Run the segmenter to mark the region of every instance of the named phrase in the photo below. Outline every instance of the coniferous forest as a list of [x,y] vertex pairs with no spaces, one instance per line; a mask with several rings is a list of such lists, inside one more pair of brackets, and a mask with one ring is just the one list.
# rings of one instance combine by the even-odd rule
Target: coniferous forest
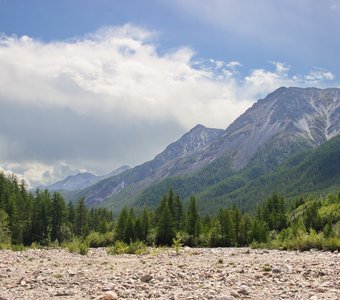
[[66,203],[61,194],[44,191],[28,192],[24,182],[19,182],[15,176],[8,177],[0,172],[0,247],[48,246],[73,245],[76,241],[85,254],[88,247],[112,246],[118,253],[124,246],[127,250],[130,245],[185,245],[193,247],[217,247],[246,246],[306,250],[313,248],[331,250],[340,250],[340,192],[316,199],[312,198],[305,199],[301,197],[296,200],[293,205],[288,205],[284,197],[273,194],[251,213],[245,213],[235,206],[222,208],[214,215],[201,215],[195,197],[191,196],[187,203],[183,203],[180,196],[171,189],[164,195],[156,209],[145,208],[137,213],[133,208],[125,207],[115,219],[112,212],[104,208],[87,208],[83,198],[75,203]]

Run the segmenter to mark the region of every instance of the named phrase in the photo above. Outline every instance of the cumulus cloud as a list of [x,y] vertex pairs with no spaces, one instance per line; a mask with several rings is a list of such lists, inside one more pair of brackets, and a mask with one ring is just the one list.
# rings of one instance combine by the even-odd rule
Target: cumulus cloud
[[278,61],[268,65],[269,69],[257,69],[242,77],[238,69],[242,66],[241,62],[197,59],[193,50],[185,47],[159,53],[155,40],[157,33],[128,24],[121,27],[105,28],[81,38],[64,41],[44,42],[25,36],[0,36],[0,109],[2,115],[0,121],[0,165],[4,168],[23,175],[34,185],[38,183],[50,183],[83,169],[102,174],[124,164],[134,165],[150,159],[186,131],[200,122],[207,126],[224,128],[246,109],[256,99],[282,85],[303,85],[333,79],[333,75],[329,71],[313,69],[308,75],[289,75],[290,67]]

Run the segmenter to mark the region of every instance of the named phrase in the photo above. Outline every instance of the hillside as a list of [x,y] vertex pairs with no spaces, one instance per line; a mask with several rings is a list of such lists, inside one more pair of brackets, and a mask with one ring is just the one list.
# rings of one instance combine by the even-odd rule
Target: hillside
[[290,198],[300,194],[325,193],[340,188],[340,135],[316,148],[303,149],[302,145],[296,148],[290,156],[273,168],[273,162],[269,163],[273,148],[269,147],[261,150],[253,159],[246,168],[241,171],[235,172],[227,165],[220,165],[227,160],[222,158],[193,175],[182,177],[169,178],[160,183],[145,190],[138,198],[136,202],[137,206],[148,205],[152,206],[157,204],[161,196],[171,187],[184,198],[188,198],[191,194],[195,194],[203,212],[214,212],[221,206],[236,204],[246,210],[254,209],[257,203],[268,197],[271,193],[276,192],[283,194]]
[[[257,102],[236,120],[225,130],[208,128],[198,125],[169,146],[152,160],[122,173],[117,176],[111,176],[81,190],[68,195],[68,199],[75,200],[84,197],[88,206],[100,206],[109,207],[117,211],[121,210],[125,205],[136,206],[147,204],[155,205],[165,191],[171,185],[184,197],[188,197],[190,193],[198,193],[201,202],[212,201],[213,208],[218,203],[229,202],[228,198],[233,196],[233,202],[242,201],[253,201],[248,198],[250,189],[254,194],[250,198],[259,198],[264,193],[254,187],[264,187],[265,176],[271,174],[290,157],[304,150],[316,148],[340,133],[340,89],[294,88],[286,88],[282,87]],[[245,207],[252,206],[244,203]],[[253,186],[248,187],[251,181]]]

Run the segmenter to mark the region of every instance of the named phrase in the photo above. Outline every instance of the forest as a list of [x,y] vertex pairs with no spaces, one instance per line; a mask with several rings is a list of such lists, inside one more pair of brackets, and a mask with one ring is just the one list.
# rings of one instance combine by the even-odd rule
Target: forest
[[77,245],[75,251],[86,253],[89,247],[112,247],[113,251],[119,252],[122,248],[130,250],[148,246],[179,246],[186,245],[192,247],[241,247],[246,246],[283,249],[308,250],[313,248],[323,250],[340,250],[340,192],[317,198],[307,197],[297,197],[293,205],[288,205],[284,197],[274,193],[266,199],[251,213],[246,213],[236,206],[220,208],[217,213],[212,215],[200,213],[196,198],[192,195],[185,204],[172,188],[161,198],[157,208],[153,209],[145,207],[137,212],[132,208],[125,207],[116,218],[107,208],[86,208],[84,198],[75,203],[66,202],[60,194],[37,190],[33,193],[28,191],[24,181],[19,182],[15,176],[7,176],[0,172],[0,248],[20,249],[24,247],[49,246],[65,246],[71,250],[72,245]]

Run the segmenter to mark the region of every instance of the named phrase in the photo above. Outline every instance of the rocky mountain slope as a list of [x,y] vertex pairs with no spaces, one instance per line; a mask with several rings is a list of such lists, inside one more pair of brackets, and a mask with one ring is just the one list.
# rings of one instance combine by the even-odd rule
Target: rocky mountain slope
[[106,175],[100,176],[98,176],[88,172],[81,173],[74,175],[69,176],[63,180],[57,182],[51,185],[44,187],[51,191],[75,191],[83,189],[94,184],[95,183],[99,182],[99,181],[109,177],[116,176],[129,169],[129,167],[127,166],[123,166]]
[[187,161],[187,157],[192,157],[197,153],[205,149],[214,140],[223,133],[223,130],[217,129],[207,128],[201,125],[197,125],[177,141],[171,144],[161,153],[152,160],[134,168],[126,171],[119,175],[108,178],[97,183],[73,195],[73,199],[78,199],[81,197],[85,197],[87,205],[95,205],[113,196],[118,195],[125,199],[134,195],[145,188],[168,177],[187,173],[200,167],[202,162]]
[[[210,184],[214,184],[247,167],[254,157],[258,157],[258,175],[255,171],[253,176],[259,176],[266,172],[270,172],[292,154],[302,149],[316,147],[340,133],[340,89],[294,88],[286,88],[282,87],[257,102],[242,115],[238,118],[225,130],[207,128],[201,125],[195,127],[176,142],[170,145],[152,160],[116,176],[105,179],[73,195],[73,200],[84,196],[88,205],[97,205],[103,202],[105,206],[120,208],[125,205],[132,205],[144,189],[169,178],[190,175],[208,168],[206,172],[212,176]],[[210,171],[209,166],[215,171]],[[219,175],[214,177],[214,172]]]

